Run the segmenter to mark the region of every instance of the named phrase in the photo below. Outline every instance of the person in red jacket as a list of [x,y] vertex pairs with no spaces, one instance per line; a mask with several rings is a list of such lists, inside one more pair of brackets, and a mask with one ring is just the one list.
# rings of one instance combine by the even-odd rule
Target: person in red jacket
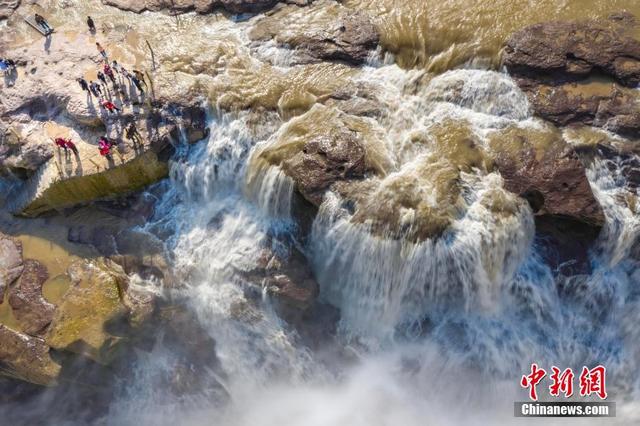
[[104,66],[103,67],[104,74],[109,77],[109,78],[115,85],[116,79],[115,81],[115,76],[110,66],[105,62]]
[[113,143],[106,138],[102,136],[99,140],[99,144],[98,146],[100,155],[105,157],[110,158],[111,152],[111,148],[113,144]]
[[111,113],[115,113],[113,112],[116,111],[120,112],[120,109],[112,102],[108,100],[104,100],[101,104],[103,107]]
[[66,140],[60,137],[56,138],[54,140],[55,145],[59,148],[63,148],[66,152],[66,149],[67,151]]
[[67,139],[65,141],[65,148],[67,148],[71,150],[75,155],[79,155],[78,150],[76,146],[71,140]]

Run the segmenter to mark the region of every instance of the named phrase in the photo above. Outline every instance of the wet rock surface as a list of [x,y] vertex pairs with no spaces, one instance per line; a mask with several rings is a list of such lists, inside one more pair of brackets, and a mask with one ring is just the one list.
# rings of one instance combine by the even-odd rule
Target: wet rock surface
[[[374,151],[375,140],[368,122],[360,118],[346,114],[335,109],[316,105],[312,110],[291,122],[290,131],[285,133],[275,145],[268,147],[256,157],[258,161],[265,161],[271,165],[280,167],[294,182],[297,191],[314,206],[319,207],[323,200],[326,192],[331,189],[344,193],[348,192],[351,185],[361,181],[366,175],[382,173],[386,166],[383,160],[378,159],[379,152]],[[326,122],[327,126],[318,126],[319,122]]]
[[638,148],[634,146],[630,147],[629,146],[617,147],[612,146],[605,141],[601,141],[594,145],[577,147],[576,151],[587,163],[591,164],[595,161],[603,161],[606,167],[611,173],[624,179],[625,186],[631,193],[635,193],[640,187],[640,161]]
[[500,142],[495,142],[494,148],[496,152],[495,163],[503,178],[506,189],[519,195],[528,201],[535,215],[542,216],[568,218],[591,226],[600,227],[604,224],[604,214],[591,189],[584,167],[575,151],[564,141],[559,133],[554,132],[538,134],[533,134],[514,129],[506,134],[509,143],[518,142],[519,148],[512,152],[500,146]]
[[624,28],[634,25],[627,20],[622,20],[618,26],[613,19],[609,21],[563,22],[551,22],[533,25],[515,33],[506,43],[504,63],[511,74],[522,77],[560,82],[582,79],[592,74],[601,73],[610,76],[626,86],[634,87],[640,83],[640,41],[630,36]]
[[38,335],[42,333],[46,327],[50,324],[54,314],[55,306],[44,299],[42,292],[42,287],[45,281],[50,277],[46,267],[36,260],[28,259],[24,261],[24,269],[17,283],[10,288],[8,301],[12,308],[16,318],[20,323],[24,332],[30,335]]
[[223,9],[232,13],[256,13],[272,7],[277,4],[280,0],[176,0],[172,1],[168,0],[103,0],[103,3],[112,6],[125,10],[136,12],[169,10],[181,13],[192,11],[200,13],[209,13],[217,9]]
[[266,289],[267,293],[275,297],[275,299],[281,306],[283,313],[288,315],[293,311],[302,311],[308,309],[314,302],[319,293],[319,287],[311,271],[303,254],[298,250],[292,247],[285,254],[271,248],[264,248],[255,268],[251,270],[242,272],[248,281]]
[[5,303],[5,296],[7,288],[17,279],[20,277],[24,268],[22,252],[22,243],[18,240],[0,233],[0,294],[2,297],[0,303]]
[[60,366],[52,360],[49,354],[49,346],[40,338],[27,335],[9,328],[4,325],[0,324],[0,360],[3,366],[4,374],[29,382],[42,385],[54,385],[60,370]]
[[567,83],[555,86],[528,84],[523,86],[536,113],[540,116],[558,125],[563,126],[576,123],[600,127],[621,135],[634,138],[640,136],[640,97],[636,90],[625,88],[614,82],[600,81],[586,81],[575,83]]
[[556,273],[563,276],[571,276],[579,274],[588,274],[592,272],[592,267],[590,262],[589,255],[600,233],[600,228],[562,217],[538,216],[536,220],[536,243],[541,249],[542,256],[547,265]]
[[538,115],[558,125],[578,123],[596,126],[627,136],[636,137],[640,136],[640,97],[636,90],[629,89],[640,84],[640,40],[631,36],[629,32],[638,25],[632,15],[616,15],[607,21],[567,22],[553,22],[535,25],[517,32],[506,43],[504,63],[526,94]]
[[139,320],[148,317],[147,305],[153,301],[135,295],[127,295],[128,287],[128,278],[120,267],[109,261],[92,262],[88,261],[80,261],[69,267],[69,273],[72,283],[63,300],[57,308],[51,325],[45,337],[46,342],[53,348],[70,352],[85,356],[101,364],[107,364],[115,357],[117,348],[124,337],[115,332],[123,328],[129,319],[133,319],[133,324],[139,324]]
[[366,170],[365,161],[365,148],[355,132],[345,130],[334,137],[319,137],[309,140],[304,146],[302,152],[282,164],[286,173],[294,179],[298,189],[305,198],[317,207],[321,204],[325,191],[340,181],[363,178]]
[[320,18],[316,15],[314,20],[306,21],[303,14],[308,13],[303,9],[283,9],[273,15],[265,17],[256,24],[250,34],[251,39],[257,41],[275,40],[278,45],[293,48],[297,54],[296,63],[309,63],[323,61],[340,61],[359,66],[367,60],[372,50],[376,48],[379,42],[379,35],[375,26],[369,17],[364,13],[350,10],[335,4],[328,6],[327,2],[315,4],[310,8],[324,10],[324,15]]

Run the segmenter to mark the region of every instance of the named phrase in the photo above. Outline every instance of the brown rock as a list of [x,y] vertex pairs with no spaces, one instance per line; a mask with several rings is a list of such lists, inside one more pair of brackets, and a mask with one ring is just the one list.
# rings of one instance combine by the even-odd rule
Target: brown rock
[[49,352],[49,348],[42,339],[24,334],[13,330],[5,326],[0,324],[0,362],[2,365],[2,374],[33,383],[43,385],[54,385],[57,377],[60,372],[61,367],[50,358]]
[[270,248],[265,248],[259,258],[257,266],[252,270],[244,272],[245,278],[267,289],[268,293],[275,297],[286,306],[299,310],[303,310],[309,308],[319,293],[319,288],[303,254],[293,247],[289,254],[285,256],[279,254]]
[[578,123],[604,128],[610,131],[631,137],[640,137],[640,95],[637,90],[625,88],[616,83],[590,79],[582,82],[573,82],[554,86],[529,82],[522,86],[526,93],[537,115],[561,126]]
[[560,134],[555,132],[543,134],[529,133],[521,129],[514,128],[501,135],[500,139],[510,141],[512,151],[503,147],[494,139],[492,148],[496,152],[495,165],[502,175],[506,189],[527,199],[535,215],[567,218],[596,227],[601,227],[604,223],[604,214],[592,191],[586,176],[585,170],[576,153],[562,138]]
[[266,40],[275,39],[279,45],[293,47],[298,53],[297,63],[310,63],[324,61],[340,61],[356,65],[364,63],[367,59],[371,51],[377,47],[380,38],[377,30],[370,18],[366,14],[348,9],[334,4],[320,6],[325,14],[323,19],[312,20],[308,21],[298,16],[304,12],[291,7],[292,13],[285,10],[264,18],[251,30],[250,37],[254,40]]
[[543,249],[538,252],[549,266],[558,273],[568,277],[578,274],[591,274],[591,265],[589,259],[589,254],[600,233],[600,228],[565,218],[545,216],[538,216],[535,221],[536,227],[537,242]]
[[0,20],[5,19],[12,15],[13,11],[17,9],[20,4],[20,0],[0,0]]
[[286,174],[295,180],[297,189],[309,202],[319,207],[322,202],[325,191],[338,182],[363,178],[366,172],[365,149],[357,133],[342,128],[339,133],[331,136],[318,136],[308,141],[304,146],[303,150],[290,159],[285,161],[282,166]]
[[63,300],[57,308],[51,325],[48,330],[45,340],[53,349],[64,350],[86,356],[101,364],[108,364],[115,356],[117,347],[122,338],[109,333],[106,326],[125,323],[129,310],[121,298],[121,294],[126,290],[127,278],[121,268],[109,261],[78,261],[70,266],[68,272],[73,283],[64,296]]
[[[633,145],[613,147],[606,140],[602,140],[592,145],[584,145],[575,147],[576,151],[584,163],[591,164],[597,159],[602,161],[602,163],[608,170],[612,176],[620,176],[624,178],[624,184],[631,198],[640,187],[640,151]],[[635,212],[635,206],[630,209]]]
[[4,302],[4,297],[7,287],[13,283],[21,275],[23,270],[22,245],[20,241],[9,237],[0,233],[0,303]]
[[640,41],[630,36],[626,31],[630,25],[628,19],[617,20],[607,21],[565,22],[552,22],[533,25],[513,34],[506,44],[504,62],[511,74],[518,76],[539,79],[543,77],[558,82],[563,82],[583,78],[594,72],[604,73],[614,78],[624,85],[633,87],[640,83]]
[[7,176],[13,176],[24,179],[32,175],[45,163],[53,156],[53,150],[49,144],[37,143],[31,143],[26,140],[18,138],[11,130],[7,130],[4,134],[0,134],[0,175]]
[[608,21],[566,22],[552,22],[530,26],[514,34],[507,43],[504,62],[510,72],[527,95],[536,113],[540,116],[558,125],[579,123],[600,127],[633,138],[640,136],[640,96],[637,91],[623,86],[636,87],[640,82],[640,41],[630,35],[628,30],[636,25],[634,16],[624,13],[612,15]]
[[183,13],[193,11],[200,13],[209,13],[218,8],[221,8],[232,13],[255,13],[273,7],[279,0],[103,0],[104,4],[116,7],[120,9],[140,13],[144,11],[153,11],[170,10],[177,13]]
[[41,334],[46,327],[51,323],[55,308],[52,304],[45,300],[42,294],[42,287],[44,283],[49,277],[46,267],[36,260],[28,259],[24,261],[24,270],[16,285],[12,286],[9,291],[9,302],[16,318],[20,323],[24,332],[30,335],[36,335]]

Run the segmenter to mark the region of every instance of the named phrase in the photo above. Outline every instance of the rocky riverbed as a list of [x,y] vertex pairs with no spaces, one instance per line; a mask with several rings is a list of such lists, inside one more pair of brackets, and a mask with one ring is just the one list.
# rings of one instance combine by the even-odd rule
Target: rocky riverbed
[[[420,424],[426,406],[445,407],[461,389],[446,385],[442,395],[411,402],[410,393],[424,393],[426,383],[468,369],[494,374],[493,384],[518,399],[517,379],[529,362],[610,363],[611,389],[625,408],[638,402],[626,392],[638,378],[624,369],[636,366],[637,342],[629,321],[637,315],[636,292],[640,244],[638,209],[640,117],[640,7],[632,0],[570,2],[468,1],[199,0],[0,1],[0,56],[16,62],[4,75],[0,100],[0,167],[2,202],[0,237],[0,386],[6,391],[0,412],[14,424],[39,423],[48,412],[52,424],[207,424],[302,424],[310,417],[318,424],[354,424],[356,411],[374,425],[377,411],[360,398],[389,401],[394,410],[378,424]],[[286,421],[261,403],[249,413],[246,399],[272,400],[278,394],[292,416]],[[46,38],[23,21],[38,12],[56,29]],[[386,379],[371,392],[361,374],[366,366]],[[481,415],[486,424],[510,424],[511,418],[488,410]],[[457,418],[436,409],[435,421],[466,425],[466,415]],[[113,81],[99,82],[106,56],[116,71]],[[99,154],[99,137],[115,142],[110,157]],[[295,397],[288,389],[298,389],[307,398],[297,419]],[[353,386],[347,410],[332,397]],[[78,152],[57,148],[54,138],[72,139]],[[76,79],[99,83],[100,95],[83,90]],[[118,67],[139,72],[141,87]],[[453,359],[436,377],[429,367]],[[119,109],[111,113],[101,105],[108,99]],[[392,388],[413,390],[395,399]],[[96,22],[95,32],[86,27],[87,15]]]

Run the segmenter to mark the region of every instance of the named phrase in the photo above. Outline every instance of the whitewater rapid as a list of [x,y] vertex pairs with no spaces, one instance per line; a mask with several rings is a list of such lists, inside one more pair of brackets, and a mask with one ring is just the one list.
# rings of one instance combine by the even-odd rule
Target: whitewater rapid
[[[207,370],[209,386],[197,393],[178,397],[158,384],[157,376],[172,371],[171,350],[159,342],[150,353],[141,353],[135,364],[135,377],[120,384],[122,390],[104,420],[108,424],[221,424],[231,426],[452,425],[523,424],[513,418],[513,402],[527,398],[518,381],[532,362],[575,368],[601,362],[610,370],[610,393],[618,403],[619,424],[631,424],[640,416],[635,407],[639,376],[635,373],[640,350],[637,327],[639,269],[628,252],[640,235],[640,218],[620,201],[625,178],[613,175],[603,162],[597,160],[588,171],[589,180],[608,220],[591,260],[593,273],[569,279],[560,294],[556,275],[543,261],[535,235],[534,216],[526,203],[503,189],[499,173],[461,172],[462,193],[455,220],[442,237],[419,242],[381,237],[352,221],[352,214],[338,194],[328,193],[312,225],[309,238],[298,238],[300,233],[292,214],[293,181],[277,168],[251,162],[257,152],[277,142],[288,126],[277,113],[265,113],[257,126],[251,112],[224,113],[214,107],[210,110],[209,139],[193,146],[181,145],[172,161],[170,181],[161,183],[162,194],[153,219],[143,230],[162,237],[181,285],[172,289],[158,288],[164,297],[183,300],[213,340],[220,367]],[[380,182],[381,197],[399,180],[413,180],[422,161],[436,155],[429,147],[408,143],[415,132],[428,132],[447,120],[464,121],[479,140],[486,142],[491,132],[511,126],[544,130],[544,124],[533,118],[525,96],[505,73],[475,69],[457,69],[423,82],[424,72],[403,70],[382,58],[375,58],[353,78],[375,86],[380,101],[391,113],[384,120],[366,119],[382,135],[391,170]],[[292,326],[278,316],[270,296],[239,272],[255,267],[265,246],[287,252],[292,246],[304,253],[320,286],[320,301],[340,310],[335,338],[322,343],[322,350],[311,349]],[[268,45],[255,48],[257,58],[270,58],[276,66],[287,70],[292,57],[280,48]],[[491,206],[497,199],[509,207],[510,215],[496,215]],[[426,199],[430,197],[429,181],[422,184]],[[417,219],[406,212],[406,224]]]

